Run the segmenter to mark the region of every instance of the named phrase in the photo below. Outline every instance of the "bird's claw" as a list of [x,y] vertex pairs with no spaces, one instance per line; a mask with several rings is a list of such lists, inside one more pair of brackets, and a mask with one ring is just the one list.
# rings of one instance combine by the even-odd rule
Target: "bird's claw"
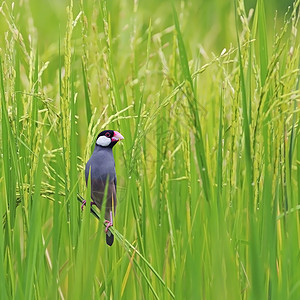
[[83,212],[84,207],[86,204],[86,200],[83,200],[82,202],[81,209]]
[[107,234],[107,232],[109,228],[109,227],[113,226],[113,222],[112,213],[110,210],[110,222],[109,220],[105,220],[104,222],[106,225],[105,231]]
[[109,227],[113,226],[113,223],[111,221],[105,220],[104,222],[106,225],[105,231],[107,234],[107,232],[109,228]]
[[[84,206],[86,206],[86,200],[83,200],[82,202],[81,209],[83,212]],[[96,203],[92,201],[91,203],[91,207],[93,205],[96,205]]]

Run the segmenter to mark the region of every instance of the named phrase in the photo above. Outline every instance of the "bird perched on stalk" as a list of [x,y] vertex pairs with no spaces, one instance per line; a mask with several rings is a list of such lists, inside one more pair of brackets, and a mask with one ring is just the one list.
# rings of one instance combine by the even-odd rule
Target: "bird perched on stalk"
[[[105,218],[106,228],[105,230],[106,234],[106,243],[110,246],[113,244],[114,238],[113,234],[108,230],[113,224],[113,215],[115,212],[117,203],[116,192],[116,187],[117,181],[115,167],[115,163],[112,150],[113,146],[120,140],[125,139],[119,132],[111,130],[104,130],[97,137],[94,152],[86,164],[85,173],[86,184],[87,184],[90,172],[92,205],[96,205],[101,210],[104,196],[106,196]],[[87,201],[83,201],[81,208],[83,208]]]

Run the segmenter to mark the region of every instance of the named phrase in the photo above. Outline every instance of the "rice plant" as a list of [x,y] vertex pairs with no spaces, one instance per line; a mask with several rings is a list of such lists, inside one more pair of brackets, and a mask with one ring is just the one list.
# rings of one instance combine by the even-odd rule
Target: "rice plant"
[[[2,218],[0,233],[0,299],[300,299],[300,174],[299,93],[300,64],[299,27],[300,1],[220,1],[115,1],[111,0],[75,1],[47,1],[27,0],[15,2],[7,0],[0,5],[0,95],[1,103],[0,214]],[[93,215],[88,204],[82,212],[80,200],[90,200],[90,183],[86,186],[84,174],[85,165],[93,150],[97,134],[104,129],[120,130],[125,139],[113,148],[119,185],[117,189],[118,204],[114,225],[111,230],[115,237],[113,247],[105,244],[104,213],[93,206]]]

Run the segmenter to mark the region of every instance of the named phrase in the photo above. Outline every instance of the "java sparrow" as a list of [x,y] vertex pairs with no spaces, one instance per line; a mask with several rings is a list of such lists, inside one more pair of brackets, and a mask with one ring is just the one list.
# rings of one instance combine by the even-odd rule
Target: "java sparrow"
[[[113,244],[114,238],[113,234],[109,231],[109,227],[113,225],[113,214],[115,214],[117,202],[116,193],[117,177],[116,179],[115,163],[112,150],[113,146],[120,140],[125,139],[119,132],[111,130],[104,130],[97,137],[95,147],[91,157],[86,164],[85,173],[86,184],[87,184],[90,172],[91,188],[91,197],[94,202],[90,203],[96,205],[101,211],[104,195],[106,195],[105,219],[106,227],[106,243],[110,246]],[[82,209],[85,204],[83,202]]]

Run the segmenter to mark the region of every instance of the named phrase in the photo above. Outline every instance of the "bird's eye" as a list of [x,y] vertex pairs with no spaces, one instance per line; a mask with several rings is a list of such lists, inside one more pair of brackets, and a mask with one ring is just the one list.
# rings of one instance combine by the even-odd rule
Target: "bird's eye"
[[108,132],[104,134],[106,135],[105,136],[109,138],[110,138],[110,133]]

